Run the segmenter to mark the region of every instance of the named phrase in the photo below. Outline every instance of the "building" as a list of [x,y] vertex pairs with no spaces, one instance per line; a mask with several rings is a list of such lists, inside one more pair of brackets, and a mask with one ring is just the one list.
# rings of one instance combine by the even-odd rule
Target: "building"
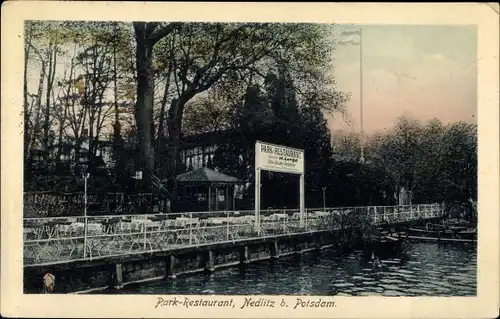
[[235,205],[235,196],[237,193],[237,186],[243,183],[236,178],[208,168],[204,167],[178,175],[176,179],[180,192],[179,203],[184,211],[208,211],[233,210]]
[[[249,183],[237,179],[222,173],[217,168],[213,166],[214,156],[219,145],[227,139],[230,132],[226,131],[218,131],[208,133],[189,135],[182,138],[180,159],[187,169],[187,172],[178,176],[178,182],[185,185],[182,195],[184,208],[192,207],[193,210],[206,209],[210,210],[229,209],[235,209],[239,200],[243,198],[245,190],[249,187]],[[186,204],[191,200],[191,204]]]
[[97,163],[97,167],[104,169],[111,169],[114,167],[113,152],[113,141],[100,140],[96,142],[96,149],[95,156],[92,160],[89,156],[89,142],[86,138],[77,149],[75,143],[68,141],[64,141],[59,144],[51,144],[47,150],[43,149],[35,149],[31,151],[30,165],[34,169],[46,169],[73,174],[76,166],[88,165],[89,162]]
[[227,132],[215,132],[190,135],[183,137],[181,144],[181,160],[188,170],[194,170],[205,167],[210,167],[213,162],[215,153],[219,144]]

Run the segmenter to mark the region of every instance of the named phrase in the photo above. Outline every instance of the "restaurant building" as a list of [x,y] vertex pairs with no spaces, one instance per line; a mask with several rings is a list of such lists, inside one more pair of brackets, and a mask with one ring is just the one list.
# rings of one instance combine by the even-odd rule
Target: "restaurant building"
[[191,211],[205,211],[232,210],[236,209],[238,201],[242,198],[247,183],[236,178],[219,171],[213,164],[215,153],[219,145],[227,136],[228,132],[224,131],[212,132],[185,136],[182,141],[181,148],[181,160],[187,169],[185,173],[178,175],[176,180],[179,191],[178,210]]

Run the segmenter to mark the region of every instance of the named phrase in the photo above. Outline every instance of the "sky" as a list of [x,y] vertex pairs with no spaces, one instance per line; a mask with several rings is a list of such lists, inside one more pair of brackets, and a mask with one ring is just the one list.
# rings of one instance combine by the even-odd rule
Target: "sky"
[[[465,121],[476,124],[477,96],[477,31],[475,26],[386,25],[364,26],[357,26],[337,26],[333,36],[337,40],[354,40],[359,43],[359,36],[350,37],[342,36],[342,31],[362,28],[362,61],[364,130],[367,134],[391,127],[397,117],[403,115],[423,121],[437,118],[444,122]],[[351,124],[346,123],[339,114],[329,118],[329,124],[332,131],[340,130],[359,131],[360,123],[360,45],[338,46],[334,54],[335,60],[333,75],[337,83],[337,89],[352,94],[346,108]]]

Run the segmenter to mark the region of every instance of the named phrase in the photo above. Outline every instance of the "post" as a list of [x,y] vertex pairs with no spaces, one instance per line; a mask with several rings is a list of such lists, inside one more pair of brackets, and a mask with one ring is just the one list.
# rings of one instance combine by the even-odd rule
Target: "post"
[[323,210],[326,211],[326,198],[325,193],[326,187],[321,188],[323,189]]
[[304,175],[303,172],[300,176],[300,227],[303,228],[304,226],[304,203]]
[[165,261],[165,277],[168,278],[172,278],[172,279],[176,278],[175,270],[176,264],[176,258],[174,255],[170,255]]
[[218,187],[215,187],[215,211],[218,211],[219,197]]
[[274,241],[270,243],[270,248],[271,258],[274,259],[279,259],[279,251],[278,242],[276,241]]
[[190,212],[189,215],[189,245],[193,244],[192,243],[192,212]]
[[205,265],[205,269],[210,272],[213,272],[214,270],[215,263],[214,260],[214,254],[212,250],[208,250],[206,257]]
[[226,211],[226,240],[229,240],[229,211]]
[[288,217],[287,216],[289,215],[286,215],[284,219],[283,217],[283,234],[286,234],[287,229],[286,226],[286,222]]
[[224,200],[225,210],[228,210],[229,208],[228,206],[230,205],[229,198],[229,194],[227,185],[224,189],[225,190],[224,195]]
[[123,267],[121,263],[117,263],[116,265],[115,263],[115,282],[113,283],[115,288],[118,289],[122,288],[123,286]]
[[247,264],[249,263],[249,259],[250,255],[249,254],[249,250],[247,245],[245,245],[245,246],[241,248],[240,255],[240,263],[243,264]]
[[235,211],[236,209],[235,210],[235,205],[236,189],[236,185],[234,185],[233,188],[232,206],[232,210]]
[[144,243],[143,244],[143,250],[146,251],[146,221],[147,216],[145,213],[143,223],[143,234],[144,232],[143,239]]
[[208,188],[208,211],[211,211],[211,185],[209,185]]
[[360,160],[359,158],[360,163],[364,163],[364,140],[363,117],[363,71],[363,60],[362,39],[362,28],[359,28],[359,30],[353,31],[346,31],[342,32],[342,36],[360,35],[360,42],[358,43],[351,41],[342,41],[338,43],[345,46],[350,44],[355,45],[360,45],[360,51],[359,49],[360,55],[360,138],[359,142],[360,146]]
[[87,236],[88,228],[87,209],[87,178],[88,180],[90,174],[85,172],[83,173],[84,183],[84,258],[86,258],[87,252]]
[[135,174],[134,180],[135,180],[134,184],[135,188],[135,192],[136,191],[138,195],[139,193],[139,186],[140,186],[138,181],[141,180],[142,180],[142,171],[136,171]]
[[363,65],[362,34],[362,28],[359,29],[360,39],[360,151],[361,149],[360,162],[364,164],[364,143],[363,112]]
[[256,168],[255,171],[255,197],[254,201],[255,205],[255,230],[258,236],[259,234],[260,236],[260,195],[261,177],[261,173],[260,169]]

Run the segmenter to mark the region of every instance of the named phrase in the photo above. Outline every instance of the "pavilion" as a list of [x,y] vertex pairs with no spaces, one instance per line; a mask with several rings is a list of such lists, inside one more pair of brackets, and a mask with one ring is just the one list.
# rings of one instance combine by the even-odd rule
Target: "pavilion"
[[235,191],[237,185],[244,184],[239,179],[214,170],[209,168],[204,167],[195,170],[183,173],[177,176],[176,181],[179,193],[179,206],[184,211],[205,211],[234,210]]

